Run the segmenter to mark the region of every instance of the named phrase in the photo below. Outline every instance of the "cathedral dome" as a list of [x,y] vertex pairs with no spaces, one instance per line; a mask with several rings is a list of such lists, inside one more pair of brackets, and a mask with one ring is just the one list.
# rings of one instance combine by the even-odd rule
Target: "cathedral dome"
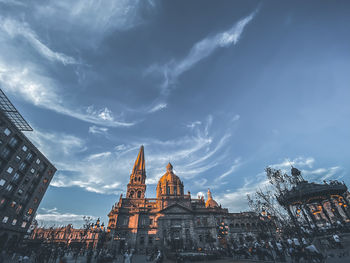
[[183,184],[178,176],[173,173],[173,166],[169,162],[167,166],[166,165],[167,172],[162,176],[158,182],[157,189],[157,198],[161,196],[178,196],[183,195]]
[[209,188],[208,190],[208,200],[207,200],[205,205],[208,209],[208,207],[211,208],[219,207],[218,203],[213,199]]

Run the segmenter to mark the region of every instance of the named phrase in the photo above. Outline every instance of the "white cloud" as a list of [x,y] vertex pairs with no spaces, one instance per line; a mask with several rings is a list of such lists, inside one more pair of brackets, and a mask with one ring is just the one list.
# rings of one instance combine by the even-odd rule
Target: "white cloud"
[[43,76],[35,66],[36,65],[29,64],[18,66],[12,66],[2,60],[0,54],[0,83],[4,91],[21,97],[25,100],[39,107],[44,108],[87,122],[99,125],[103,125],[113,127],[118,127],[122,126],[126,127],[134,125],[136,123],[115,120],[110,110],[106,107],[100,110],[96,110],[90,106],[85,110],[73,109],[67,104],[66,100],[59,95],[55,83],[49,78]]
[[162,73],[164,80],[162,87],[164,93],[168,92],[168,88],[176,82],[177,78],[185,72],[189,70],[198,63],[209,56],[214,53],[217,49],[226,47],[237,44],[242,34],[244,29],[257,13],[257,9],[254,12],[240,20],[232,26],[227,31],[221,32],[217,34],[203,39],[195,44],[191,49],[187,56],[180,60],[173,59],[168,63],[162,66],[157,65],[153,65],[148,69],[147,73],[150,73],[154,71]]
[[305,157],[299,156],[301,157],[294,158],[293,160],[286,158],[283,162],[276,164],[269,165],[269,167],[276,169],[280,169],[285,170],[288,168],[289,170],[291,167],[292,166],[297,168],[300,167],[306,167],[304,166],[311,168],[313,167],[315,160],[313,157]]
[[[246,180],[244,184],[240,187],[236,189],[231,192],[218,194],[215,200],[225,208],[229,208],[230,212],[237,212],[244,211],[248,210],[248,205],[247,194],[253,195],[258,189],[266,187],[269,183],[265,175],[263,176],[260,174],[255,178],[248,180]],[[215,192],[212,194],[215,195]]]
[[25,6],[26,4],[20,1],[14,0],[0,0],[0,4],[10,5]]
[[231,120],[233,122],[238,121],[240,119],[240,115],[238,114],[237,114],[233,116]]
[[81,227],[84,223],[83,217],[88,216],[92,218],[92,219],[96,219],[96,217],[88,215],[77,214],[71,213],[65,213],[59,212],[57,208],[50,209],[42,208],[41,207],[41,212],[37,213],[36,217],[35,217],[39,224],[39,226],[46,226],[44,227],[53,226],[62,226],[70,224],[72,224],[76,227]]
[[190,128],[191,129],[195,128],[196,126],[201,125],[201,121],[196,121],[192,122],[186,125],[186,127]]
[[104,127],[90,126],[89,129],[89,133],[94,134],[106,134],[108,132],[108,128]]
[[219,175],[218,180],[220,180],[226,177],[234,172],[242,165],[241,160],[241,158],[236,158],[234,161],[233,165],[230,168],[230,169],[225,172],[220,176]]
[[[191,134],[171,140],[163,141],[155,139],[143,139],[143,141],[136,141],[132,144],[126,143],[111,147],[104,152],[91,153],[86,150],[86,142],[73,136],[71,140],[80,142],[71,144],[70,155],[66,155],[68,144],[67,135],[46,133],[42,132],[36,134],[34,141],[38,141],[37,145],[43,145],[43,151],[48,154],[48,158],[54,161],[58,170],[51,183],[52,186],[61,187],[80,187],[92,192],[108,194],[119,194],[125,191],[134,162],[141,144],[145,145],[146,164],[147,174],[147,184],[156,184],[159,179],[165,172],[165,166],[170,161],[174,163],[175,171],[182,179],[187,179],[198,177],[202,174],[207,172],[220,163],[220,158],[226,158],[227,152],[223,150],[227,145],[225,142],[229,136],[218,134],[218,138],[213,138],[209,127],[213,121],[212,118],[208,118],[204,126],[193,129]],[[55,143],[60,141],[67,142],[63,144]]]
[[58,1],[54,0],[49,0],[42,4],[36,6],[37,11],[36,15],[41,16],[44,21],[48,20],[50,21],[60,23],[56,26],[61,26],[63,29],[68,31],[72,28],[78,28],[82,31],[89,32],[90,34],[94,34],[94,41],[102,37],[106,32],[115,30],[122,31],[130,29],[138,25],[142,24],[144,20],[140,11],[143,10],[143,12],[150,11],[155,7],[154,3],[150,1],[134,0],[120,0],[116,1],[112,0],[76,0],[72,2],[71,0],[62,0]]
[[[244,184],[236,189],[228,192],[219,194],[215,201],[230,209],[230,211],[236,212],[243,211],[248,209],[248,205],[247,194],[253,195],[258,189],[264,189],[270,185],[270,184],[266,176],[265,172],[261,172],[254,177],[246,177]],[[268,165],[273,168],[279,169],[290,174],[290,169],[292,165],[297,168],[301,169],[302,174],[304,177],[304,179],[315,182],[320,183],[324,180],[331,179],[335,179],[339,180],[345,173],[338,174],[343,170],[338,166],[327,168],[321,168],[311,169],[315,163],[315,159],[312,157],[297,157],[293,159],[286,158],[283,162],[276,164]]]
[[13,38],[19,36],[25,38],[32,47],[41,55],[47,59],[51,61],[56,61],[60,62],[64,64],[76,64],[77,62],[75,59],[62,53],[55,52],[42,42],[33,30],[29,26],[29,25],[25,23],[21,23],[15,20],[6,18],[8,19],[0,19],[0,29],[6,32],[9,36]]
[[87,157],[88,160],[90,161],[96,159],[101,159],[99,158],[107,157],[111,155],[111,152],[103,152],[101,153],[93,154]]
[[153,113],[160,110],[164,109],[168,106],[167,105],[166,103],[160,103],[156,105],[147,112],[152,113]]

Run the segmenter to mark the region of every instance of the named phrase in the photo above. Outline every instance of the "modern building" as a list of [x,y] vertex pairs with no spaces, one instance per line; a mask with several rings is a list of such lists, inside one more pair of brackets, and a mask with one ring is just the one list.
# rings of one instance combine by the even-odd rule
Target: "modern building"
[[142,253],[157,247],[170,250],[183,249],[194,250],[211,249],[230,245],[234,242],[238,242],[247,234],[257,232],[261,221],[257,214],[251,212],[239,213],[229,213],[228,209],[222,207],[214,200],[209,188],[206,202],[203,197],[196,199],[192,198],[190,192],[184,194],[184,184],[174,172],[171,163],[167,165],[165,174],[159,180],[156,190],[156,198],[145,198],[146,186],[146,175],[144,149],[142,145],[134,165],[127,188],[126,197],[121,196],[108,215],[109,219],[108,229],[111,236],[110,248],[119,251],[126,248],[132,248]]
[[18,243],[26,233],[51,180],[57,170],[50,162],[30,141],[23,133],[23,131],[32,131],[32,129],[8,99],[0,88],[0,249],[9,248]]

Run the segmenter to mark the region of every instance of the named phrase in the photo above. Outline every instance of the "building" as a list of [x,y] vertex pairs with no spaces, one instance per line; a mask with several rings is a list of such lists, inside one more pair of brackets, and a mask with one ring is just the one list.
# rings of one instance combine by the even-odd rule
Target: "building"
[[134,165],[127,188],[126,197],[121,196],[108,215],[109,219],[108,229],[111,235],[111,241],[110,248],[118,251],[128,248],[133,248],[142,253],[155,247],[171,250],[181,249],[198,250],[230,245],[234,242],[243,242],[246,234],[257,233],[260,220],[256,214],[251,212],[239,213],[229,213],[228,209],[222,207],[214,200],[209,188],[207,201],[203,197],[196,199],[192,198],[190,192],[184,194],[184,185],[178,176],[174,174],[173,167],[170,163],[166,166],[166,171],[157,184],[156,193],[156,198],[145,198],[146,186],[146,175],[144,149],[142,145]]
[[4,248],[9,248],[17,244],[26,233],[51,180],[57,170],[50,162],[30,141],[23,133],[23,131],[32,131],[32,129],[0,89],[0,251]]
[[73,249],[83,249],[81,248],[90,249],[98,249],[102,247],[106,240],[106,233],[104,228],[104,224],[100,225],[100,220],[98,219],[95,224],[91,224],[87,225],[83,228],[73,228],[70,224],[66,226],[62,227],[54,228],[35,228],[31,233],[30,237],[26,241],[28,246],[33,248],[39,246],[44,243],[63,247],[69,247]]

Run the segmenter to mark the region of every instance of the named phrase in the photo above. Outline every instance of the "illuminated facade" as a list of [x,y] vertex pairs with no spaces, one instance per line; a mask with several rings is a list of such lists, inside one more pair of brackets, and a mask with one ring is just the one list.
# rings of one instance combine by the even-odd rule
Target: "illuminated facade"
[[146,175],[144,150],[142,145],[134,165],[127,188],[126,197],[121,196],[108,215],[109,219],[108,229],[111,235],[111,241],[110,245],[112,249],[121,250],[125,248],[133,248],[140,252],[156,247],[160,247],[168,249],[204,249],[221,246],[225,246],[233,239],[238,239],[242,233],[256,232],[260,219],[252,212],[241,213],[229,213],[227,209],[220,206],[213,198],[209,188],[207,202],[203,198],[193,199],[189,192],[185,195],[183,183],[178,176],[173,173],[173,166],[169,163],[166,167],[166,171],[157,184],[156,193],[156,198],[145,198],[146,184]]

